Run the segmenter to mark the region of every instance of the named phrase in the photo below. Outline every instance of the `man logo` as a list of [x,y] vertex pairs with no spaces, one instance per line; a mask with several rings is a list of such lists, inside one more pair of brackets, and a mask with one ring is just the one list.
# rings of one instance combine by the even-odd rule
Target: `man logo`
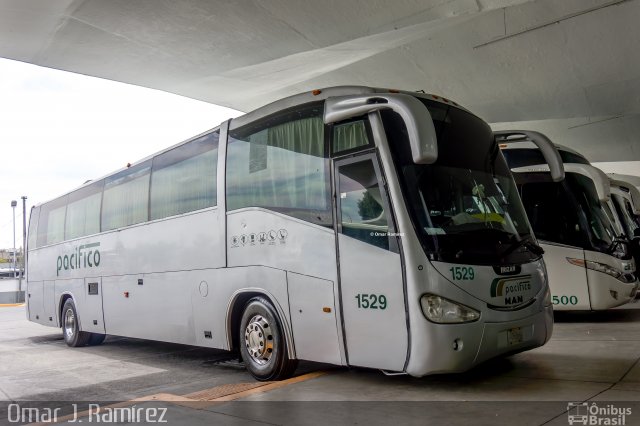
[[492,283],[490,289],[491,298],[500,297],[504,297],[504,301],[505,305],[510,305],[519,304],[524,302],[524,295],[520,293],[531,290],[531,275],[522,275],[506,278],[495,278]]

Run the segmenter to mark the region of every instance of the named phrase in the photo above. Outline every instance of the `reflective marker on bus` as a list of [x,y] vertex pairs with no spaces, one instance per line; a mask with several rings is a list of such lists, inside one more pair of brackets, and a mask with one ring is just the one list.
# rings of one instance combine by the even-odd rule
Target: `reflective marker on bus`
[[549,340],[554,324],[545,266],[508,168],[488,125],[469,111],[439,97],[413,92],[347,86],[318,90],[277,101],[32,209],[28,243],[28,313],[30,320],[62,329],[68,346],[100,344],[108,334],[239,351],[249,372],[258,380],[279,380],[293,374],[298,360],[367,367],[416,376],[467,370],[488,359],[539,347]]

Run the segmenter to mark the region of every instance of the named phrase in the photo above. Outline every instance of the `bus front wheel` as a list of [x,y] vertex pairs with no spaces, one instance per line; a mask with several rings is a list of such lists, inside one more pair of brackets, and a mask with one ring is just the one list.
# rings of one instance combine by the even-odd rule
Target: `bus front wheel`
[[286,379],[293,374],[297,366],[297,360],[288,358],[287,346],[281,325],[274,307],[269,301],[261,297],[255,297],[246,303],[240,325],[240,351],[247,369],[257,380],[264,381]]

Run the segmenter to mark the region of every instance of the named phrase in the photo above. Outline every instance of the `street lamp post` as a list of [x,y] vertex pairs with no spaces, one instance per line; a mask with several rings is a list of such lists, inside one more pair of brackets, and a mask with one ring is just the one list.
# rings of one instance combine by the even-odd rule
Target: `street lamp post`
[[13,200],[11,202],[11,206],[13,210],[13,261],[14,279],[16,276],[15,272],[16,266],[16,257],[15,236],[15,208],[17,205],[17,201]]
[[20,275],[19,290],[21,293],[22,289],[22,281],[24,278],[24,274],[26,270],[26,237],[27,233],[26,228],[26,203],[27,197],[23,196],[21,197],[23,204],[23,234],[22,257],[22,267],[20,271]]

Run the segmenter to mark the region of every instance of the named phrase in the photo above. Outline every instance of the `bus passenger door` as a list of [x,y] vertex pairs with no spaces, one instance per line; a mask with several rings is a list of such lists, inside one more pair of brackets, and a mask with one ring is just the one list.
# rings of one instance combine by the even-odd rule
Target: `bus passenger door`
[[377,158],[373,152],[334,162],[334,180],[336,188],[338,259],[342,310],[348,359],[349,365],[377,368],[395,371],[403,371],[406,359],[408,346],[408,336],[402,268],[397,238],[389,234],[394,232],[393,221]]

